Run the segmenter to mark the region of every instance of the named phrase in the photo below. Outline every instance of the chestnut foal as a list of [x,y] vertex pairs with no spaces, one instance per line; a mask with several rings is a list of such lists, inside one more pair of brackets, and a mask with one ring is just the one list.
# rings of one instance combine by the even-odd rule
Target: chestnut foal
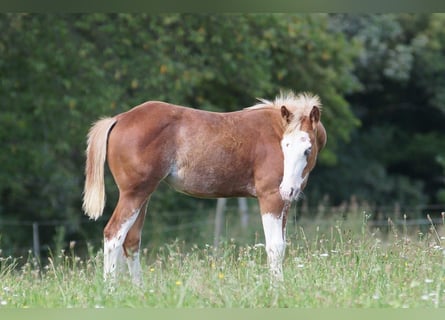
[[259,202],[264,232],[269,268],[274,277],[282,279],[282,265],[286,244],[286,219],[291,202],[297,199],[307,182],[310,171],[314,168],[318,152],[325,146],[327,134],[320,120],[321,104],[318,96],[307,93],[295,94],[290,92],[276,97],[274,101],[261,100],[258,104],[240,111],[225,113],[208,112],[157,101],[146,102],[126,112],[97,121],[90,130],[88,139],[83,209],[90,218],[97,219],[102,215],[105,203],[104,164],[106,160],[119,190],[119,201],[104,231],[104,277],[115,279],[119,261],[126,260],[134,283],[141,283],[141,269],[139,259],[141,234],[149,198],[161,181],[165,181],[179,191],[198,197],[257,197]]

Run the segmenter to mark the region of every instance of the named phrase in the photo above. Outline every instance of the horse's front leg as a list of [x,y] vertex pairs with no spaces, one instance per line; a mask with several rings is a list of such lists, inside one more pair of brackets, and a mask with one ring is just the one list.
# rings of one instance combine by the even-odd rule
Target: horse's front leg
[[280,196],[275,195],[259,199],[262,217],[262,221],[265,237],[265,245],[270,272],[273,277],[279,280],[283,280],[283,272],[282,267],[286,246],[286,223],[288,211],[290,206],[290,202],[283,202]]

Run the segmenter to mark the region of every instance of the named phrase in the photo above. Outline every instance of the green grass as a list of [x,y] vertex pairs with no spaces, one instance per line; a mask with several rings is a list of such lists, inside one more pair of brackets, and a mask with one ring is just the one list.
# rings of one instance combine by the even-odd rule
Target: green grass
[[288,230],[288,246],[284,266],[284,282],[277,284],[270,280],[267,267],[265,251],[262,245],[240,245],[230,240],[222,243],[217,254],[210,245],[188,245],[181,241],[175,241],[163,246],[154,254],[144,250],[141,258],[144,272],[144,282],[141,288],[135,287],[127,277],[118,280],[114,288],[110,288],[102,279],[102,253],[90,249],[89,258],[83,259],[76,256],[75,249],[55,255],[39,264],[31,256],[24,261],[8,257],[0,257],[0,308],[28,308],[32,307],[61,308],[158,307],[162,308],[191,307],[195,308],[208,307],[256,308],[261,307],[379,307],[392,308],[415,307],[445,307],[445,252],[442,243],[444,239],[439,230],[432,228],[428,233],[409,236],[403,228],[400,232],[393,229],[386,236],[368,229],[364,220],[354,224],[334,220],[322,226],[301,224]]

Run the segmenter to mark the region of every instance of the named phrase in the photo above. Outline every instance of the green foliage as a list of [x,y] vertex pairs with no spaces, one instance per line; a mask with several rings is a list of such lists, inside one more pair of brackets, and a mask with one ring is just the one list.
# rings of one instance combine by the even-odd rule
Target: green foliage
[[331,182],[339,180],[350,188],[337,188],[337,192],[331,188],[333,198],[338,202],[352,193],[371,202],[390,205],[394,203],[411,206],[438,202],[437,192],[444,187],[444,177],[442,167],[437,161],[438,157],[442,157],[445,149],[445,129],[443,125],[445,120],[443,86],[445,80],[444,63],[444,14],[372,14],[362,15],[340,14],[330,16],[330,29],[343,32],[351,41],[357,41],[362,48],[355,63],[355,73],[358,79],[363,85],[361,90],[347,95],[346,99],[350,102],[353,111],[361,121],[362,127],[352,134],[351,143],[343,144],[338,150],[339,165],[333,173],[320,174],[318,184],[327,176]]
[[415,72],[414,77],[419,84],[425,91],[428,104],[439,109],[443,114],[445,111],[444,103],[445,99],[445,63],[443,59],[445,46],[445,16],[442,14],[433,14],[427,22],[427,25],[413,38],[412,43],[413,49],[416,59]]

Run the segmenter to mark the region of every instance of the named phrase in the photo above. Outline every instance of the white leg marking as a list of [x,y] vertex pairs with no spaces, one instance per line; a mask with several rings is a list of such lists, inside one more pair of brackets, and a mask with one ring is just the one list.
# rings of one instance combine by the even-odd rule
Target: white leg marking
[[140,263],[139,255],[139,251],[135,251],[137,252],[129,253],[129,254],[127,258],[127,262],[130,274],[132,278],[134,284],[141,286],[142,284],[142,271]]
[[262,219],[263,227],[265,235],[266,249],[270,270],[273,276],[279,280],[283,280],[282,267],[282,263],[284,256],[285,249],[286,245],[285,240],[285,230],[283,230],[283,221],[282,216],[278,217],[270,213],[266,213],[262,215]]
[[123,245],[126,236],[129,230],[134,223],[138,216],[140,209],[133,211],[133,215],[127,220],[122,224],[119,230],[115,236],[110,239],[104,239],[104,278],[106,281],[109,277],[110,279],[115,280],[119,261],[122,261],[124,256],[123,251]]

